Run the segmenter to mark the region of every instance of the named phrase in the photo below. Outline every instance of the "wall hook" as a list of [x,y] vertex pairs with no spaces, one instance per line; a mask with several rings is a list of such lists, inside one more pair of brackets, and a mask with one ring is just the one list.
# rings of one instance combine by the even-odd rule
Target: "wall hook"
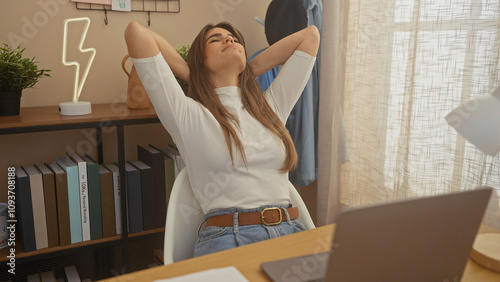
[[150,26],[150,21],[151,23],[150,16],[150,10],[148,10],[148,26]]
[[105,16],[104,21],[107,26],[108,24],[108,22],[107,11],[105,7],[104,9]]

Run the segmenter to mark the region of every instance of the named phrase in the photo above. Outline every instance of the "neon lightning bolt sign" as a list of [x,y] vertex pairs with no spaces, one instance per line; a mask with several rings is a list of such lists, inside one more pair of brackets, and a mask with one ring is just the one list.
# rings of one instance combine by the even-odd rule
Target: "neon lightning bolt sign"
[[[75,80],[73,97],[72,102],[77,103],[81,94],[82,89],[85,82],[96,53],[96,48],[89,48],[83,49],[83,44],[85,40],[90,23],[90,18],[86,17],[81,18],[77,18],[67,19],[64,22],[63,45],[62,61],[65,66],[76,66]],[[78,49],[81,53],[92,52],[87,65],[84,71],[81,82],[79,81],[80,77],[80,63],[76,61],[66,62],[67,36],[67,30],[69,22],[75,22],[77,21],[86,21],[84,29],[78,47]]]

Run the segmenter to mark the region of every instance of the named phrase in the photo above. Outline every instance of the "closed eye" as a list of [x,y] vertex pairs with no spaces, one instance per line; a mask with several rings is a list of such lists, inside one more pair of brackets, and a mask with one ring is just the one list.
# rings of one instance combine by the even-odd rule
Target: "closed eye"
[[[221,40],[222,39],[222,35],[221,33],[217,33],[212,35],[207,39],[208,44],[215,42],[217,42]],[[233,41],[236,43],[240,43],[237,37],[232,34],[228,34],[226,35],[232,37]]]

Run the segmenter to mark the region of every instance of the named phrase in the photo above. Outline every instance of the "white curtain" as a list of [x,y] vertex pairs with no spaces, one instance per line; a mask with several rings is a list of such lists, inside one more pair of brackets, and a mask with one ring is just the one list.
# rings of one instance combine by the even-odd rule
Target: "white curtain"
[[[460,136],[446,122],[444,117],[461,103],[477,96],[488,95],[500,85],[500,4],[497,0],[329,0],[324,2],[319,122],[318,203],[318,225],[333,223],[341,206],[355,206],[457,191],[474,189],[479,186],[488,185],[496,189],[490,201],[483,223],[500,229],[500,156],[492,157],[486,156]],[[344,125],[350,161],[344,162],[342,130]]]

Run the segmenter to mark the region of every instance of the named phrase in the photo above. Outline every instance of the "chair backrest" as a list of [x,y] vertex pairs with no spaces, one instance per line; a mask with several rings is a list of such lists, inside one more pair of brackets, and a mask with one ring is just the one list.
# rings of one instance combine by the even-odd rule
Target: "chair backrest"
[[[198,238],[198,231],[204,219],[204,214],[192,191],[186,169],[183,169],[178,175],[173,185],[168,204],[165,227],[164,248],[164,265],[193,257],[195,243]],[[292,205],[299,207],[299,219],[307,229],[313,229],[315,226],[305,205],[299,194],[292,185],[290,191]]]
[[299,213],[299,221],[303,223],[306,230],[312,229],[316,228],[307,208],[300,195],[293,185],[290,185],[290,190],[289,188],[290,193],[291,201],[292,206],[294,206],[298,207]]
[[168,204],[166,218],[164,244],[164,264],[166,265],[174,262],[193,257],[195,243],[198,237],[198,232],[200,225],[204,219],[204,214],[192,191],[186,169],[183,169],[177,176],[173,185]]

